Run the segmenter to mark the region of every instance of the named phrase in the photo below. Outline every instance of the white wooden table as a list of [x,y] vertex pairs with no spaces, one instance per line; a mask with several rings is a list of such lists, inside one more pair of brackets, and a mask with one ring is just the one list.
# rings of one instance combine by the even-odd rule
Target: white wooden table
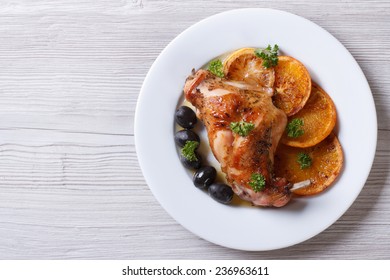
[[[390,153],[390,1],[248,1],[224,1],[58,0],[54,1],[2,0],[0,4],[0,259],[163,259],[167,258],[224,259],[390,259],[390,181],[389,177]],[[145,182],[138,164],[134,144],[134,111],[141,84],[151,64],[166,45],[183,30],[201,19],[219,12],[242,7],[267,7],[285,10],[307,18],[325,28],[343,43],[358,61],[370,84],[376,104],[379,125],[377,154],[368,181],[357,200],[341,219],[321,234],[301,244],[289,248],[266,252],[242,252],[219,247],[201,239],[184,229],[171,218],[156,201]]]

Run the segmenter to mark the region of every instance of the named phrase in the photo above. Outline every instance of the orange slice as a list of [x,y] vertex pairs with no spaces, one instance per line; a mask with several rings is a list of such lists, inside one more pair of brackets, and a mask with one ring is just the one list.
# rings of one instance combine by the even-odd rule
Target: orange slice
[[304,125],[300,128],[305,132],[300,136],[295,138],[289,137],[286,131],[284,133],[282,137],[281,142],[287,145],[297,147],[308,147],[316,145],[328,136],[333,129],[336,123],[336,108],[331,98],[321,87],[314,83],[313,82],[310,97],[305,106],[298,113],[288,119],[289,123],[294,119],[301,119]]
[[275,94],[273,98],[275,106],[283,110],[288,116],[292,116],[302,109],[310,96],[311,86],[311,79],[309,73],[303,64],[294,58],[287,56],[278,56],[279,60],[277,66],[274,67],[275,73]]
[[[295,194],[304,196],[317,194],[323,191],[333,183],[339,174],[343,165],[343,154],[341,146],[336,136],[332,132],[327,138],[315,146],[307,148],[302,148],[292,147],[281,144],[278,147],[275,156],[275,163],[274,168],[276,177],[285,177],[289,182],[294,183],[310,180],[311,184],[308,186],[291,191]],[[310,167],[302,169],[298,159],[300,152],[309,155],[312,161]]]
[[266,68],[262,66],[263,60],[255,55],[255,48],[242,48],[232,53],[223,61],[225,77],[230,80],[243,82],[248,84],[255,85],[261,87],[273,87],[275,79],[275,74],[273,68]]

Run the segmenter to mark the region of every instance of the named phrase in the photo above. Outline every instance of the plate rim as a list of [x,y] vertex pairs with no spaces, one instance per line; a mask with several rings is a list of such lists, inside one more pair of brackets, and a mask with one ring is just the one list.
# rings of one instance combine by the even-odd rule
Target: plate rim
[[[244,8],[242,9],[236,9],[223,12],[207,17],[197,22],[184,30],[177,36],[163,49],[150,68],[143,83],[138,97],[137,102],[134,120],[134,128],[135,144],[138,160],[145,180],[153,194],[160,204],[168,213],[175,220],[182,226],[194,234],[210,242],[226,247],[234,249],[250,251],[261,251],[274,250],[289,247],[298,244],[311,238],[321,233],[338,220],[344,215],[354,202],[367,182],[368,177],[372,168],[376,153],[377,139],[377,115],[373,95],[366,77],[360,66],[352,55],[341,42],[325,29],[313,22],[305,18],[295,14],[281,10],[266,8]],[[212,19],[238,13],[245,13],[249,11],[254,12],[267,12],[283,14],[296,17],[298,19],[303,20],[312,25],[320,29],[333,39],[339,46],[346,51],[355,64],[357,70],[360,71],[360,75],[363,77],[369,92],[370,102],[369,106],[373,109],[372,116],[375,133],[371,135],[373,142],[371,158],[365,160],[370,164],[368,164],[367,173],[364,177],[365,179],[358,191],[351,201],[352,201],[331,223],[326,225],[319,231],[312,234],[312,235],[303,237],[300,241],[294,242],[288,245],[276,246],[270,248],[262,249],[258,247],[252,248],[231,245],[206,237],[186,224],[177,219],[174,214],[165,207],[161,199],[156,193],[154,187],[151,186],[149,177],[145,175],[145,164],[142,157],[139,152],[140,142],[139,134],[141,130],[140,125],[140,107],[142,103],[145,90],[149,75],[153,71],[168,48],[169,48],[178,40],[187,33],[198,26]]]

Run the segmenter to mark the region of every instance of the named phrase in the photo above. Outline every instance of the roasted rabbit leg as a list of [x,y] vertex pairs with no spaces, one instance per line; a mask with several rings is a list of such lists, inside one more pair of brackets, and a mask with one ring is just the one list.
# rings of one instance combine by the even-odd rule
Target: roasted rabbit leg
[[[197,110],[197,115],[206,127],[210,146],[215,157],[219,162],[228,182],[236,194],[243,199],[249,201],[254,205],[281,207],[288,203],[291,197],[290,189],[292,185],[282,178],[275,178],[273,170],[274,154],[287,122],[287,118],[284,112],[274,106],[272,102],[272,88],[262,88],[243,83],[225,80],[217,77],[205,70],[199,70],[187,78],[184,88],[185,97]],[[234,126],[239,128],[240,124],[248,125],[246,131],[235,131]]]

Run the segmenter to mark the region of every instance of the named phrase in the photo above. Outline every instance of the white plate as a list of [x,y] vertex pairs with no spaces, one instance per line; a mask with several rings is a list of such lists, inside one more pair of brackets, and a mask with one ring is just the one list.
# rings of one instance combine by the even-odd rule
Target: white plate
[[[183,226],[195,234],[213,243],[232,248],[246,250],[268,250],[286,247],[302,242],[320,233],[336,221],[352,205],[365,183],[371,168],[375,153],[377,136],[377,126],[376,113],[372,95],[364,74],[352,56],[340,42],[319,26],[303,18],[286,12],[269,9],[241,9],[218,14],[201,21],[187,29],[173,40],[162,52],[156,60],[146,77],[138,100],[135,118],[135,142],[140,165],[146,180],[151,190],[164,209]],[[345,156],[345,163],[340,178],[329,190],[315,197],[295,199],[285,207],[278,209],[250,207],[233,207],[217,203],[204,192],[194,187],[189,174],[180,163],[174,143],[174,113],[182,96],[182,88],[187,76],[193,68],[197,69],[214,57],[226,52],[249,46],[263,47],[269,44],[278,44],[283,53],[299,59],[308,69],[313,79],[332,97],[338,112],[338,134]]]

